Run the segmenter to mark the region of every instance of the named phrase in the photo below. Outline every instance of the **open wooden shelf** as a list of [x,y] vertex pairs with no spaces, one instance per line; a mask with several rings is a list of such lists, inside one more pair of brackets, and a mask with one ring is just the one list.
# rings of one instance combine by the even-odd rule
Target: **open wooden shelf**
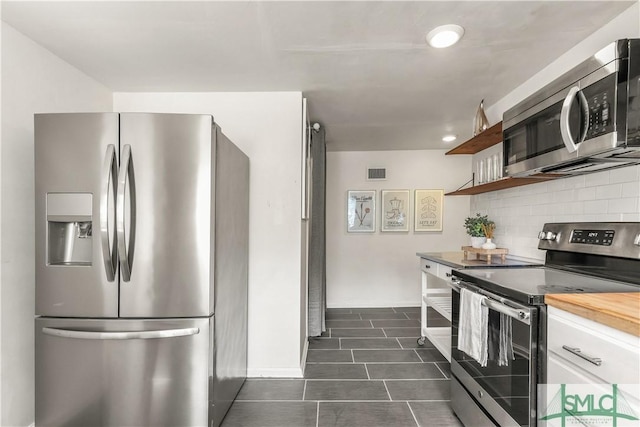
[[502,141],[502,122],[499,122],[481,133],[445,153],[445,155],[462,154],[474,154],[499,143]]
[[464,195],[473,195],[521,186],[550,180],[558,178],[558,175],[546,174],[539,174],[531,177],[519,178],[513,178],[509,177],[487,183],[474,186],[445,194],[449,196]]
[[[444,194],[448,196],[465,195],[473,195],[521,186],[532,184],[562,177],[560,175],[546,174],[538,174],[529,177],[517,178],[506,177],[498,180],[466,188]],[[474,154],[499,143],[502,142],[502,122],[498,122],[486,130],[454,148],[445,153],[445,155]]]

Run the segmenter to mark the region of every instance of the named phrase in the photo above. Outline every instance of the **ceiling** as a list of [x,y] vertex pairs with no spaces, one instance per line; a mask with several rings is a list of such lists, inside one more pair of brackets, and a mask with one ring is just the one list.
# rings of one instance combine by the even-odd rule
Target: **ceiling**
[[[328,150],[372,150],[448,148],[440,139],[446,133],[458,134],[458,144],[471,136],[473,119],[481,98],[487,106],[493,104],[548,64],[636,2],[632,1],[418,1],[414,2],[394,1],[299,1],[277,2],[167,1],[37,2],[4,0],[1,19],[112,90],[123,91],[301,91],[308,99],[311,119],[325,126]],[[439,24],[457,23],[465,28],[463,40],[450,49],[433,49],[424,42],[426,33]]]

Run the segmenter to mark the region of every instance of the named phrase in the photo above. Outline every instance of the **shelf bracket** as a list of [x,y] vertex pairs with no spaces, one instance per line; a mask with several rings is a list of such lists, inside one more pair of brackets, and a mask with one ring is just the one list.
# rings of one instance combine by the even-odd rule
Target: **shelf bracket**
[[458,191],[462,189],[470,183],[471,183],[471,187],[474,187],[475,185],[475,173],[472,172],[472,178],[466,182],[461,186],[457,189],[454,191]]

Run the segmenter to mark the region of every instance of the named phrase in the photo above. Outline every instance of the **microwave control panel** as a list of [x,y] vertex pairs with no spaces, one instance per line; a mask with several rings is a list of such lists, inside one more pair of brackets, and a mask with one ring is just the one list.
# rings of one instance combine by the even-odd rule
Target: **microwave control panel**
[[613,242],[615,231],[613,230],[582,230],[574,229],[571,235],[570,243],[587,244],[606,246],[610,246]]
[[588,125],[587,138],[591,138],[614,131],[615,101],[615,74],[613,74],[585,88],[583,91],[588,103]]

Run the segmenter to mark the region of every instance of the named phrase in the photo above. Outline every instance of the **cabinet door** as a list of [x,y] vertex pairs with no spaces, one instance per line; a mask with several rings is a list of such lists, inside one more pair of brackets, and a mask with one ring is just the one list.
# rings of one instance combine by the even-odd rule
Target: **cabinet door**
[[[553,307],[548,307],[547,372],[546,383],[550,385],[566,384],[569,394],[585,394],[594,393],[601,396],[613,394],[612,384],[617,384],[617,399],[620,404],[631,409],[636,414],[640,413],[640,393],[638,386],[640,363],[640,348],[638,338],[607,326]],[[550,400],[546,399],[550,406],[554,404]]]
[[[596,378],[605,383],[625,384],[631,378],[640,379],[640,356],[637,341],[635,347],[625,340],[625,335],[633,342],[633,337],[617,330],[590,320],[557,309],[549,306],[548,336],[547,345],[549,353],[554,353]],[[593,363],[598,359],[599,363]],[[626,366],[622,370],[620,366]]]

